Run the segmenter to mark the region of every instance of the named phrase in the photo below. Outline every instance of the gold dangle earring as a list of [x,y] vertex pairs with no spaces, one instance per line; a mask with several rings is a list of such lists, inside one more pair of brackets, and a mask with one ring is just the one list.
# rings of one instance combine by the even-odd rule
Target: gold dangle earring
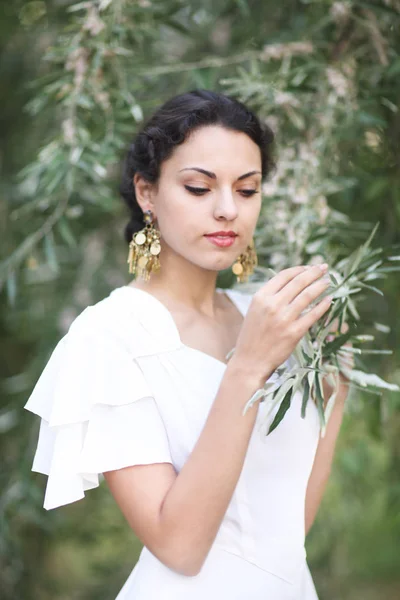
[[129,265],[129,273],[136,274],[145,281],[149,281],[151,273],[157,273],[160,269],[160,264],[159,255],[161,250],[160,237],[160,231],[154,227],[152,214],[151,210],[147,210],[144,214],[145,227],[140,231],[133,234],[132,239],[129,245],[129,252],[127,262]]
[[256,265],[257,267],[258,261],[257,256],[255,248],[254,239],[252,239],[245,252],[240,255],[232,266],[232,271],[237,277],[237,282],[242,283],[247,282],[248,278],[253,272]]

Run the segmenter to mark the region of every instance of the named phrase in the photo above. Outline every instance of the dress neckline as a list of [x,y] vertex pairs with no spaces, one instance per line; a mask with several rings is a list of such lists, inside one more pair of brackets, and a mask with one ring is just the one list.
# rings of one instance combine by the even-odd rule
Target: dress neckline
[[[228,365],[228,362],[224,362],[212,355],[201,350],[183,343],[178,327],[176,324],[171,312],[161,301],[152,294],[144,290],[129,285],[125,285],[117,289],[121,290],[125,289],[145,295],[151,301],[167,316],[173,329],[177,339],[182,347],[208,359],[221,366],[225,369]],[[216,292],[223,294],[228,298],[244,318],[245,312],[242,308],[239,303],[236,302],[238,291],[230,289],[216,288]]]

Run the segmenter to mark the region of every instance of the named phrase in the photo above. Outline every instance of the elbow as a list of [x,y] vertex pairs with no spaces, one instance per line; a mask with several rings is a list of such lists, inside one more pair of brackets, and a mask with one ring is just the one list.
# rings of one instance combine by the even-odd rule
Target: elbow
[[196,536],[191,528],[183,530],[182,526],[178,527],[165,527],[165,523],[161,529],[162,533],[158,538],[159,542],[157,556],[166,566],[177,573],[187,577],[195,577],[199,574],[206,560],[210,548],[200,539]]
[[193,552],[182,552],[182,549],[179,550],[170,554],[170,568],[179,574],[183,575],[187,577],[193,577],[198,576],[200,572],[204,563],[204,559],[202,559],[198,556],[193,554]]
[[188,544],[180,543],[171,543],[166,545],[163,551],[158,553],[160,560],[169,568],[179,574],[188,577],[195,577],[200,573],[206,557],[199,555],[198,549],[197,552],[194,544],[186,545]]
[[184,562],[186,563],[180,563],[175,569],[176,572],[187,577],[193,577],[198,576],[201,570],[201,565],[200,567],[195,563],[188,563]]
[[188,577],[193,577],[197,576],[200,572],[202,567],[202,563],[200,564],[194,560],[190,560],[188,556],[184,561],[180,558],[168,556],[168,560],[163,557],[159,556],[160,561],[171,570],[178,574]]

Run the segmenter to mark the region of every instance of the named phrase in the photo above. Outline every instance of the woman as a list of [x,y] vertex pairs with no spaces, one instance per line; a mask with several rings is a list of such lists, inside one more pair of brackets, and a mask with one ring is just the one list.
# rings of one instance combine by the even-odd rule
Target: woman
[[222,94],[199,90],[173,97],[157,110],[138,135],[129,153],[123,194],[132,216],[125,233],[130,246],[130,271],[139,274],[133,282],[113,290],[108,297],[82,311],[57,345],[25,408],[41,416],[40,438],[32,469],[49,475],[44,505],[48,510],[83,498],[85,490],[96,487],[101,473],[131,528],[144,545],[141,557],[118,595],[118,600],[222,600],[315,600],[317,596],[305,557],[305,523],[314,509],[305,502],[307,487],[319,439],[319,422],[316,405],[309,401],[305,420],[300,417],[301,394],[297,392],[281,424],[266,437],[265,424],[271,423],[277,408],[267,417],[264,404],[257,401],[243,416],[243,409],[249,398],[269,380],[279,379],[277,368],[289,360],[298,341],[329,308],[331,298],[309,306],[327,287],[326,268],[297,266],[283,270],[252,295],[233,289],[215,288],[218,272],[229,267],[244,281],[255,265],[253,236],[261,206],[261,185],[273,167],[270,151],[273,134],[243,104]]

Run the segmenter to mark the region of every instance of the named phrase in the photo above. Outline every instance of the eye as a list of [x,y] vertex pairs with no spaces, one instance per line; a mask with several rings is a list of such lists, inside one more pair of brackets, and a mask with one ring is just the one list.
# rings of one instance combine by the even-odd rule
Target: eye
[[187,185],[183,186],[190,192],[196,195],[203,195],[205,192],[210,191],[206,188],[202,188],[194,187]]
[[251,189],[245,190],[244,189],[239,191],[247,197],[251,196],[259,192],[258,191],[258,190]]
[[[187,185],[183,186],[191,193],[197,195],[203,195],[207,192],[210,190],[208,188],[204,188],[194,187]],[[240,193],[246,197],[249,197],[259,192],[259,190],[253,189],[241,189],[243,190],[238,190]]]

